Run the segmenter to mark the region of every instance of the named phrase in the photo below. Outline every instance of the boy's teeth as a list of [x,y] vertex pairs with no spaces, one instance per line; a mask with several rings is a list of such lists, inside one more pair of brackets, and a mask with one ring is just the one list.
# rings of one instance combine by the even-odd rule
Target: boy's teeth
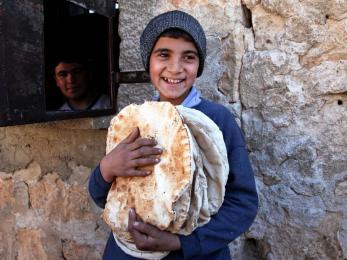
[[163,78],[170,83],[176,84],[181,82],[183,80],[176,80],[167,78]]

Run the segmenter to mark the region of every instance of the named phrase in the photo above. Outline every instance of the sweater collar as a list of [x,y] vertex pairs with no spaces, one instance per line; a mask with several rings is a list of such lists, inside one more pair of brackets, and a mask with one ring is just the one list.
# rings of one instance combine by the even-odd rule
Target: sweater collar
[[[192,87],[188,95],[187,96],[180,105],[185,106],[183,107],[191,108],[197,105],[201,102],[201,95],[200,90],[199,92],[195,86],[192,86]],[[157,92],[153,100],[155,101],[159,101],[160,99],[160,94]]]

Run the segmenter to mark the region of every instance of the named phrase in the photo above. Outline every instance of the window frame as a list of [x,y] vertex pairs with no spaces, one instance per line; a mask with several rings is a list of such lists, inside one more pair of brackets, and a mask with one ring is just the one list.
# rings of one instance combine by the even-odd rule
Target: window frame
[[[115,59],[119,57],[114,51],[117,28],[115,28],[116,9],[114,0],[102,0],[86,1],[80,0],[68,1],[73,3],[80,4],[108,18],[108,44],[109,84],[112,107],[110,109],[79,111],[46,111],[45,82],[44,29],[44,1],[42,0],[38,6],[37,0],[27,0],[23,2],[19,1],[4,1],[0,8],[0,29],[0,126],[8,126],[79,118],[103,116],[114,114],[117,109],[116,103],[119,84],[115,76],[118,72],[115,67]],[[29,6],[37,10],[24,9]]]

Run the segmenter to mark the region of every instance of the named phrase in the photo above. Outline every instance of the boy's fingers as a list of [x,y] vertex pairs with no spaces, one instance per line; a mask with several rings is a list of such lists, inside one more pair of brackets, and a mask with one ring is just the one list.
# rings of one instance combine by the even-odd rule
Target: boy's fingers
[[162,153],[162,149],[158,148],[151,147],[147,146],[144,146],[140,148],[131,152],[131,158],[135,159],[143,157],[145,157],[153,155],[160,155]]
[[131,151],[141,148],[139,147],[148,146],[153,146],[157,145],[157,141],[153,139],[145,138],[138,138],[132,145],[130,149],[133,150]]
[[136,213],[134,209],[130,209],[129,212],[128,229],[128,230],[132,236],[135,242],[140,242],[141,246],[143,246],[143,241],[144,243],[147,239],[148,238],[146,234],[143,234],[135,229],[134,226],[134,224],[140,222],[137,222]]
[[133,229],[130,233],[134,241],[137,248],[141,250],[147,251],[148,250],[150,246],[149,237],[147,235],[140,232],[135,229]]
[[132,207],[129,211],[129,215],[128,228],[130,232],[134,231],[138,231],[134,233],[140,233],[141,237],[147,237],[146,235],[154,237],[155,234],[157,230],[158,229],[149,224],[144,223],[138,220],[136,214],[135,210]]
[[132,131],[122,142],[129,144],[134,142],[138,137],[139,135],[139,131],[138,127],[135,127]]
[[134,168],[146,166],[154,165],[160,162],[160,159],[156,157],[145,157],[143,158],[139,158],[131,161],[129,165],[130,167]]
[[143,177],[147,176],[152,173],[150,172],[152,171],[147,170],[131,169],[133,170],[129,170],[126,175],[128,177],[136,177],[134,176]]
[[136,221],[136,222],[133,223],[133,228],[139,232],[145,234],[149,235],[148,236],[153,238],[156,237],[158,230],[157,228],[149,224],[148,224],[141,222]]
[[132,208],[130,209],[129,210],[128,225],[128,229],[129,231],[132,230],[133,226],[133,224],[136,220],[136,214],[134,209]]

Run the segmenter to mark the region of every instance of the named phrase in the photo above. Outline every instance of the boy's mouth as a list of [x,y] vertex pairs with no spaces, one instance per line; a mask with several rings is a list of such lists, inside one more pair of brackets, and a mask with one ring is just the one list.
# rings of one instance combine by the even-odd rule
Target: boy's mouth
[[163,76],[163,80],[171,84],[178,84],[184,81],[184,79],[172,79],[164,77]]

